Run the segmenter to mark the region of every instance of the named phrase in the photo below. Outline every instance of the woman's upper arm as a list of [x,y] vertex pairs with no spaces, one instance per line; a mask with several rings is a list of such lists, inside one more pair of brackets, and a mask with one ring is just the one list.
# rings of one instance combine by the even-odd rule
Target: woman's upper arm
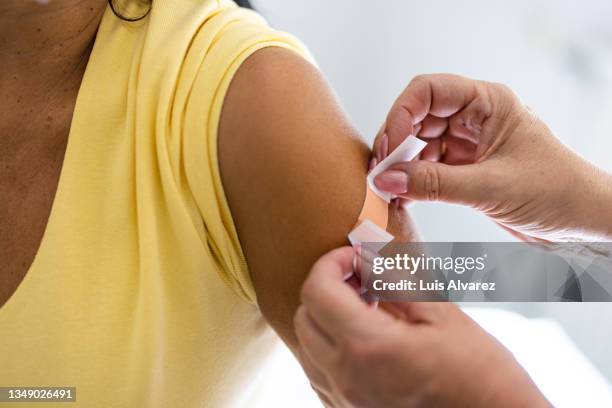
[[[257,295],[259,305],[264,315],[289,346],[295,346],[292,319],[299,302],[300,287],[313,263],[325,252],[347,244],[346,237],[356,222],[365,196],[365,179],[370,151],[350,124],[317,69],[293,52],[279,48],[267,48],[257,52],[244,63],[234,78],[225,100],[219,131],[219,162],[224,188]],[[396,224],[395,234],[410,235],[409,220],[402,214],[391,214],[391,222]]]

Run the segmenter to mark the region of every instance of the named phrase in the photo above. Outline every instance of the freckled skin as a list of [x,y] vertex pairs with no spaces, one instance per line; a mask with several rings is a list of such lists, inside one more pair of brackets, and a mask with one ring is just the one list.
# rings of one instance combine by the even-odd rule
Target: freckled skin
[[0,307],[5,304],[26,275],[40,244],[56,191],[76,97],[93,40],[106,4],[106,0],[57,0],[48,2],[16,0],[3,0],[0,5],[0,108],[0,209]]

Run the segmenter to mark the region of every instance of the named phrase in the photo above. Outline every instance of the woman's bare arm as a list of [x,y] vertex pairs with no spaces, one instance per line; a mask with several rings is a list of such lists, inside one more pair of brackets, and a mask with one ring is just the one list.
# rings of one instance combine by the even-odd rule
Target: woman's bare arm
[[[232,84],[224,104],[219,137],[219,157],[223,183],[254,284],[262,313],[287,344],[294,349],[296,345],[292,321],[299,302],[300,288],[311,266],[321,255],[334,248],[347,244],[346,236],[355,224],[365,198],[365,180],[370,151],[350,124],[318,70],[296,54],[284,49],[270,48],[257,52],[242,65]],[[414,231],[404,210],[391,210],[390,222],[394,235],[403,240],[413,240]]]

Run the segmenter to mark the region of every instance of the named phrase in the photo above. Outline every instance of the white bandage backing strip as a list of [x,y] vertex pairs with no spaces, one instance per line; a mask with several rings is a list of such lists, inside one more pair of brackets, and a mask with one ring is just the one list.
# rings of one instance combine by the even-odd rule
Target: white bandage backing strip
[[390,193],[382,191],[377,188],[374,183],[374,179],[381,173],[385,171],[393,165],[402,162],[410,161],[417,157],[420,152],[424,149],[427,143],[411,135],[410,135],[369,173],[367,180],[369,187],[379,196],[389,203],[394,196]]
[[380,243],[390,243],[395,237],[368,219],[365,219],[354,229],[349,233],[348,238],[352,246],[360,245],[365,242]]

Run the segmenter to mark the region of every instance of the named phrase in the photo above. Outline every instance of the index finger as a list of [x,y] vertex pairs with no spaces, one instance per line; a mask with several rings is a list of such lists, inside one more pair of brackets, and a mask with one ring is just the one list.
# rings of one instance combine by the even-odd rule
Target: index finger
[[388,114],[386,124],[386,133],[388,138],[389,152],[393,151],[407,136],[413,134],[414,126],[422,121],[429,115],[444,118],[448,118],[461,110],[477,97],[477,81],[461,76],[449,74],[433,74],[429,75],[421,75],[414,78],[396,101]]
[[302,301],[308,312],[309,317],[313,319],[319,328],[333,341],[359,330],[362,326],[367,324],[364,318],[374,311],[364,303],[356,292],[345,282],[346,277],[353,271],[353,264],[354,250],[348,246],[331,252],[325,255],[317,261],[303,287],[302,292]]

